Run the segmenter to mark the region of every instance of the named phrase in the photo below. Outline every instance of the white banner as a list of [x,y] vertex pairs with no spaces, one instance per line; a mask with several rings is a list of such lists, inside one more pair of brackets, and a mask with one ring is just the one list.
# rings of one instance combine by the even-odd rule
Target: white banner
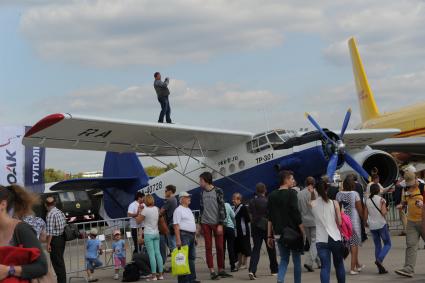
[[0,128],[0,184],[5,186],[9,185],[14,184],[24,185],[25,175],[24,177],[25,155],[25,148],[22,144],[22,138],[24,134],[24,126],[5,126]]

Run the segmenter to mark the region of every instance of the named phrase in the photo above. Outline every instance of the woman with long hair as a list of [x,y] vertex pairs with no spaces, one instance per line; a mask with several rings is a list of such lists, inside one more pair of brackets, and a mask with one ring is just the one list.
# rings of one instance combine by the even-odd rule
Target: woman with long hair
[[140,219],[138,219],[138,222],[144,221],[144,240],[146,248],[148,253],[152,275],[149,281],[163,280],[163,260],[160,251],[160,237],[158,225],[159,217],[159,208],[155,206],[155,198],[151,195],[145,195],[145,207],[142,209]]
[[311,203],[316,226],[316,245],[321,263],[321,270],[320,275],[321,283],[330,283],[331,261],[331,254],[334,265],[336,271],[336,275],[338,283],[345,283],[345,272],[343,255],[341,251],[343,247],[342,239],[339,227],[341,224],[341,216],[339,204],[336,201],[329,199],[327,190],[328,188],[327,183],[322,180],[318,183],[317,190],[318,198]]
[[35,232],[31,226],[13,217],[14,215],[14,211],[22,211],[25,206],[32,203],[34,196],[23,188],[16,185],[12,185],[10,186],[0,186],[0,247],[10,246],[15,247],[32,248],[40,251],[40,256],[34,261],[30,263],[16,266],[10,265],[4,265],[0,264],[0,281],[10,276],[14,276],[24,280],[30,280],[35,278],[39,278],[47,274],[48,268],[46,257],[42,251],[42,248]]
[[365,217],[368,221],[369,228],[371,232],[373,239],[375,247],[375,263],[377,266],[379,274],[384,274],[389,272],[384,268],[383,263],[385,257],[391,249],[391,240],[387,223],[385,217],[388,211],[386,205],[386,201],[379,195],[381,187],[377,184],[372,184],[370,187],[370,196],[366,199],[365,204],[365,211],[364,213]]
[[350,275],[358,275],[365,267],[364,265],[360,264],[358,254],[358,247],[361,246],[361,217],[363,217],[362,210],[362,206],[359,194],[355,191],[355,183],[351,174],[344,179],[343,184],[343,191],[338,192],[336,196],[336,200],[341,204],[344,209],[345,214],[348,215],[352,223],[353,231],[352,237],[349,240],[351,256],[351,264]]
[[[47,237],[46,232],[46,222],[41,218],[36,216],[33,210],[34,206],[40,204],[40,197],[33,193],[26,193],[26,198],[23,203],[21,203],[15,207],[14,212],[14,217],[28,224],[33,228],[36,233],[38,239],[42,242],[46,242]],[[25,195],[21,191],[25,189],[16,186],[15,189],[16,192],[19,192],[20,195]]]

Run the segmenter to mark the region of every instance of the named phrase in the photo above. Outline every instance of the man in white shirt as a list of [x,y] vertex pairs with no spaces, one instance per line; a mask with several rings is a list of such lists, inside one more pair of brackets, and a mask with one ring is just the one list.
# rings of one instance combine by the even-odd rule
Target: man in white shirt
[[386,191],[380,183],[380,179],[379,175],[375,174],[372,174],[371,178],[371,182],[367,185],[366,190],[365,198],[368,198],[370,194],[370,188],[372,184],[376,184],[379,185],[380,189],[380,194],[382,194],[386,192]]
[[141,192],[140,191],[136,193],[135,197],[135,201],[134,201],[129,205],[128,210],[128,217],[131,217],[130,222],[131,233],[134,245],[134,249],[133,253],[138,253],[140,250],[140,246],[138,241],[139,229],[144,227],[143,226],[143,222],[139,224],[137,224],[136,219],[139,215],[140,216],[144,206],[144,204],[143,206],[145,194]]
[[177,248],[187,245],[189,248],[189,254],[188,258],[191,274],[188,275],[178,276],[178,283],[196,283],[201,282],[196,280],[195,260],[196,258],[196,238],[195,240],[196,232],[196,224],[195,219],[191,210],[189,207],[191,200],[191,195],[186,192],[183,192],[179,194],[180,200],[180,206],[176,208],[173,215],[174,231],[175,231],[176,243]]

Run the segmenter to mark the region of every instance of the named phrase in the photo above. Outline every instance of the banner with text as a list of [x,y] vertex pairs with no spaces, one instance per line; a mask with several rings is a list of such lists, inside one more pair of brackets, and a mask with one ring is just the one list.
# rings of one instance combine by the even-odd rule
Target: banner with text
[[25,128],[21,126],[2,126],[0,132],[0,184],[5,186],[13,184],[25,185],[24,174],[24,163],[25,165],[24,147],[21,142],[23,137]]
[[29,190],[39,193],[43,193],[45,188],[44,183],[45,155],[45,148],[35,147],[25,147],[22,143],[22,139],[25,133],[25,130],[30,127],[16,126],[1,126],[0,131],[0,184],[5,185],[18,184],[24,186]]

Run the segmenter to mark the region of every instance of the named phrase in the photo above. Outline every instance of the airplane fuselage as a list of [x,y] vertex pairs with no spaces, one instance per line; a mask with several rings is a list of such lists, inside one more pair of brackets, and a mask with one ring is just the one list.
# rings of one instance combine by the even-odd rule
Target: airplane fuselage
[[242,194],[245,198],[250,198],[254,196],[255,188],[256,184],[260,182],[264,183],[270,191],[278,187],[278,171],[276,166],[281,165],[280,169],[286,169],[294,171],[296,179],[301,183],[308,175],[319,176],[325,173],[326,169],[327,160],[323,151],[321,139],[313,140],[309,140],[304,144],[302,140],[299,145],[284,147],[286,146],[282,146],[278,149],[265,145],[262,149],[261,146],[253,150],[249,146],[249,141],[234,147],[225,152],[204,158],[201,164],[194,162],[189,163],[186,169],[184,163],[175,170],[171,170],[149,181],[149,185],[141,190],[146,193],[155,194],[159,200],[164,197],[164,190],[166,185],[171,184],[175,185],[177,189],[177,194],[184,191],[187,191],[192,194],[192,208],[197,209],[199,205],[200,188],[198,182],[200,174],[205,171],[212,172],[214,184],[224,190],[225,197],[226,201],[230,201],[233,193],[238,192]]
[[425,136],[425,103],[421,103],[419,104],[402,108],[396,111],[382,114],[374,118],[368,120],[361,124],[361,128],[366,129],[373,129],[394,128],[399,129],[402,131],[394,137],[400,138],[405,137],[410,137]]

